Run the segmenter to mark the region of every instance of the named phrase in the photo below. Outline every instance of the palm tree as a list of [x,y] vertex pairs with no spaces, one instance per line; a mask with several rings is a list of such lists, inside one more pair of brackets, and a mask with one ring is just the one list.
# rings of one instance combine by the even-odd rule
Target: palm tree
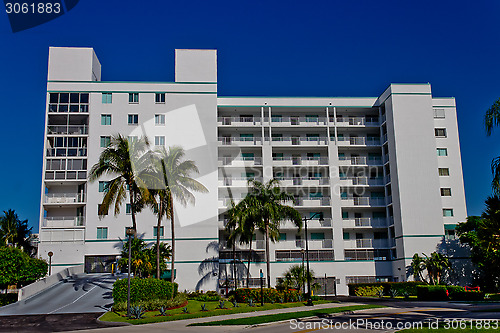
[[269,244],[270,240],[275,241],[279,239],[279,232],[280,224],[286,220],[291,220],[297,227],[300,232],[302,225],[301,216],[297,210],[285,203],[293,200],[293,196],[281,190],[279,179],[272,179],[266,183],[262,183],[256,180],[249,180],[250,191],[246,198],[249,214],[258,220],[259,229],[264,230],[265,235],[267,282],[268,289],[271,285],[270,280],[270,253]]
[[[165,214],[170,218],[171,224],[171,236],[172,240],[171,249],[171,282],[174,283],[175,271],[175,229],[174,208],[173,199],[177,200],[184,206],[195,203],[195,197],[190,191],[207,193],[208,189],[202,184],[190,176],[199,173],[198,169],[193,160],[183,160],[185,153],[184,149],[179,146],[172,146],[167,149],[163,146],[156,150],[158,161],[155,165],[157,174],[156,179],[161,179],[161,185],[158,189],[164,191],[162,195],[162,206],[165,210]],[[159,216],[158,227],[160,227],[161,219]]]
[[436,252],[432,252],[430,257],[424,254],[425,258],[424,260],[424,264],[427,270],[430,279],[430,283],[435,285],[440,283],[442,274],[447,270],[451,268],[448,258]]
[[[487,111],[484,119],[486,131],[487,136],[490,136],[495,126],[500,126],[500,99],[498,99]],[[500,155],[499,157],[494,158],[491,164],[492,174],[493,172],[492,188],[495,194],[500,195]]]
[[16,247],[21,248],[27,253],[31,255],[32,253],[32,246],[29,239],[31,235],[32,227],[28,227],[28,220],[20,220],[20,219],[15,211],[11,209],[3,212],[5,214],[0,217],[0,241],[6,245],[11,244]]
[[424,258],[420,257],[416,252],[413,256],[411,264],[412,273],[415,281],[425,281],[422,275],[423,270],[425,269]]
[[146,138],[131,141],[119,134],[112,137],[110,144],[101,154],[98,161],[91,169],[89,175],[89,181],[93,182],[105,175],[116,176],[112,180],[108,182],[106,194],[104,196],[98,212],[100,216],[107,215],[110,207],[114,205],[114,214],[118,215],[120,211],[120,207],[127,197],[127,189],[129,192],[129,200],[131,211],[132,223],[134,230],[137,230],[136,215],[142,208],[145,202],[149,197],[149,193],[144,183],[139,176],[140,171],[146,169],[148,160],[144,157],[144,152],[148,146],[148,142]]

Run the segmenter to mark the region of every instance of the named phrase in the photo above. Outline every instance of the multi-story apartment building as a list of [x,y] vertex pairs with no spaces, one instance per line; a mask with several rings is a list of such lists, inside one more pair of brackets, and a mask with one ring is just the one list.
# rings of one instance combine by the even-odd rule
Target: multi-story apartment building
[[[433,98],[429,84],[392,84],[378,97],[355,98],[217,97],[217,63],[215,50],[176,50],[175,83],[101,81],[101,65],[91,48],[51,48],[49,54],[45,144],[40,223],[40,255],[46,258],[48,250],[54,252],[52,262],[60,268],[84,264],[87,272],[108,271],[119,253],[126,227],[131,225],[128,206],[123,207],[120,214],[99,217],[97,213],[109,177],[95,182],[87,182],[88,173],[113,135],[118,133],[130,137],[148,136],[152,146],[182,145],[200,169],[197,179],[209,189],[209,193],[197,194],[195,206],[176,205],[177,243],[176,270],[181,289],[212,289],[224,286],[227,278],[232,279],[231,260],[234,256],[225,231],[225,213],[231,200],[237,202],[247,194],[249,178],[265,181],[275,178],[281,179],[281,186],[296,198],[291,203],[308,221],[308,240],[289,221],[282,224],[279,242],[273,243],[270,248],[272,285],[293,264],[302,264],[306,240],[308,244],[311,268],[329,293],[347,294],[347,283],[370,281],[403,281],[408,279],[406,269],[414,253],[432,253],[446,237],[453,237],[455,224],[466,219],[465,200],[455,105],[454,98]],[[264,236],[257,230],[252,246],[237,244],[236,257],[244,262],[251,256],[251,284],[257,285],[260,269],[264,269]],[[170,230],[168,221],[157,231],[155,217],[148,209],[138,214],[138,234],[151,243],[160,231],[163,241],[170,242]]]

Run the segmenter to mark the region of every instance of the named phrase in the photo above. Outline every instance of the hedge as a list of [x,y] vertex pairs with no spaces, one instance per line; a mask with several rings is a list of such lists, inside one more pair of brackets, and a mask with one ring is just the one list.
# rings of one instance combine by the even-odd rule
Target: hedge
[[427,286],[418,286],[417,289],[417,296],[419,300],[432,301],[444,301],[449,300],[447,286],[443,285],[431,285]]
[[379,290],[383,290],[384,295],[391,296],[391,290],[394,290],[398,296],[403,296],[406,294],[409,296],[417,296],[417,286],[425,284],[423,282],[413,281],[407,282],[385,282],[365,283],[349,284],[349,296],[379,296]]
[[[273,288],[263,288],[263,297],[265,303],[270,303],[277,302],[275,303],[286,302],[295,302],[299,301],[302,294],[300,291],[294,289],[290,289],[282,291],[279,291]],[[241,288],[236,290],[234,296],[237,302],[243,303],[247,303],[251,299],[256,303],[260,302],[261,298],[261,289],[257,288]]]
[[0,306],[4,306],[15,302],[18,300],[18,294],[16,293],[9,293],[5,294],[0,294]]
[[[177,283],[172,284],[171,282],[157,279],[155,278],[141,278],[135,277],[131,279],[131,301],[132,303],[154,299],[165,299],[172,298],[172,292],[174,296],[176,296],[178,287]],[[127,300],[127,279],[122,279],[116,281],[113,285],[113,296],[114,302],[122,302]]]

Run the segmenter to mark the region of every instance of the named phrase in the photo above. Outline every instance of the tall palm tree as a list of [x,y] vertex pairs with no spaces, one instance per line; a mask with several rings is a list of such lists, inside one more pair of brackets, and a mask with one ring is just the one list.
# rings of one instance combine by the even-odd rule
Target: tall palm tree
[[[198,169],[193,160],[183,160],[185,153],[184,149],[179,146],[172,146],[167,149],[163,146],[156,150],[157,157],[159,162],[155,164],[159,168],[155,171],[160,174],[156,178],[162,180],[162,185],[160,189],[166,191],[163,193],[164,207],[170,212],[168,213],[171,223],[171,236],[172,240],[171,249],[171,282],[174,283],[175,267],[175,234],[174,198],[184,206],[195,203],[195,197],[191,191],[207,193],[208,189],[202,184],[190,176],[199,173]],[[162,223],[160,218],[159,223]]]
[[[491,135],[494,127],[500,126],[500,99],[498,99],[487,111],[484,119],[487,137]],[[500,155],[499,157],[494,158],[491,164],[492,173],[493,173],[492,187],[494,194],[500,195]]]
[[413,256],[411,264],[412,273],[415,281],[424,281],[424,279],[422,275],[423,270],[425,269],[424,258],[420,257],[416,252]]
[[0,241],[6,245],[11,244],[16,247],[22,248],[26,252],[30,255],[32,251],[32,247],[29,240],[31,233],[32,227],[28,227],[28,220],[20,220],[20,219],[15,211],[11,209],[3,212],[3,216],[0,217]]
[[279,240],[279,232],[280,224],[287,220],[291,220],[297,227],[300,232],[302,225],[302,220],[298,211],[290,206],[285,204],[293,199],[293,195],[284,192],[280,187],[280,183],[278,179],[272,179],[266,183],[262,183],[256,180],[249,180],[250,191],[247,196],[248,209],[251,215],[258,218],[258,225],[260,229],[264,230],[266,253],[267,287],[271,288],[270,275],[270,255],[269,242]]
[[119,134],[112,137],[109,145],[100,155],[99,160],[91,169],[89,175],[89,181],[93,182],[105,175],[115,176],[108,184],[106,193],[104,196],[98,212],[100,216],[107,215],[110,207],[114,205],[114,214],[118,215],[120,211],[120,207],[127,198],[127,189],[129,193],[129,201],[131,209],[132,225],[135,230],[137,230],[136,215],[142,208],[145,202],[149,197],[149,193],[144,183],[139,176],[140,172],[147,168],[148,159],[144,158],[144,153],[148,145],[146,137],[131,141]]
[[424,260],[424,264],[427,270],[430,279],[430,283],[435,285],[440,283],[441,277],[445,271],[451,268],[448,258],[436,252],[432,252],[430,257],[424,254],[425,258]]

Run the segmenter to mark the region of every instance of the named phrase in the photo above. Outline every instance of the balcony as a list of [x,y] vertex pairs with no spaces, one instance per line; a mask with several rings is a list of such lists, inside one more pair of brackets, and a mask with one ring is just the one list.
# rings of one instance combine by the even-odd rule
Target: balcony
[[88,177],[86,171],[46,171],[45,174],[45,179],[46,181],[55,180],[84,180]]
[[[309,229],[314,229],[331,228],[332,224],[332,219],[329,217],[321,221],[318,219],[312,219],[307,221],[308,230]],[[292,230],[296,230],[297,228],[293,223],[293,222],[287,220],[282,224],[281,229],[283,230],[288,229]]]
[[50,104],[48,109],[49,113],[65,113],[69,112],[74,113],[88,113],[88,104],[58,104]]
[[386,203],[385,198],[379,197],[381,198],[361,197],[341,197],[342,205],[343,207],[354,206],[378,207],[385,207]]
[[287,146],[291,145],[294,146],[299,145],[306,146],[310,146],[327,145],[328,141],[326,137],[300,137],[272,137],[272,145],[277,146]]
[[[345,127],[360,126],[364,127],[367,126],[379,126],[380,124],[378,120],[379,119],[360,117],[337,117],[336,121],[336,125],[340,127]],[[334,123],[334,118],[330,116],[330,123]]]
[[[337,140],[337,144],[340,146],[380,146],[381,142],[380,138],[374,137],[354,137],[350,136],[352,137],[338,137]],[[334,139],[332,136],[332,140]]]
[[229,145],[238,146],[250,146],[261,145],[263,140],[259,137],[220,137],[219,136],[218,141],[219,146],[231,146]]
[[239,126],[243,127],[250,126],[261,125],[261,118],[259,117],[247,117],[241,116],[243,117],[218,117],[217,120],[218,121],[218,125],[223,126],[233,126],[237,127]]
[[364,156],[357,156],[355,157],[349,157],[351,158],[345,157],[339,157],[339,164],[340,166],[361,165],[382,165],[382,159],[380,158],[368,158]]
[[384,228],[388,226],[388,220],[385,218],[378,218],[364,217],[362,218],[348,219],[344,219],[343,222],[343,227],[346,228]]
[[75,227],[70,229],[52,228],[44,228],[42,227],[40,231],[40,241],[44,243],[57,243],[72,242],[76,242],[80,243],[85,241],[85,227]]
[[311,126],[315,127],[319,125],[326,125],[326,117],[290,116],[283,117],[281,116],[271,116],[271,125],[279,127],[280,126],[291,126],[306,127]]
[[88,126],[86,125],[48,125],[47,128],[47,134],[50,135],[87,135],[88,133]]
[[262,178],[260,177],[254,177],[250,178],[244,177],[233,177],[231,178],[227,177],[225,178],[219,178],[219,186],[230,186],[243,187],[247,187],[250,180],[256,180],[260,182],[262,182]]
[[344,240],[344,248],[353,248],[357,249],[370,248],[387,248],[389,247],[389,243],[388,239],[356,239],[352,240]]
[[83,157],[87,156],[87,148],[85,147],[81,147],[77,148],[51,148],[47,149],[46,153],[47,153],[46,157]]
[[303,157],[305,158],[299,157],[292,157],[288,156],[284,157],[273,156],[274,165],[279,166],[283,166],[302,165],[309,166],[328,165],[329,162],[328,157]]
[[42,227],[47,228],[66,228],[81,227],[85,226],[85,217],[81,216],[76,216],[66,217],[62,216],[60,217],[47,217],[43,218],[42,225]]
[[275,177],[281,181],[281,185],[286,187],[287,186],[327,186],[329,185],[329,178],[325,177]]
[[296,206],[305,207],[312,207],[329,206],[330,204],[330,198],[328,197],[295,197],[293,201],[295,201],[292,203]]
[[236,157],[219,157],[218,160],[219,164],[217,165],[226,167],[230,166],[237,167],[260,166],[262,165],[262,157],[248,157],[238,156]]
[[380,186],[384,185],[384,179],[380,177],[380,178],[357,177],[356,177],[340,177],[342,187],[343,186]]
[[63,204],[84,203],[85,201],[85,195],[80,193],[49,193],[44,195],[44,203],[49,204]]

